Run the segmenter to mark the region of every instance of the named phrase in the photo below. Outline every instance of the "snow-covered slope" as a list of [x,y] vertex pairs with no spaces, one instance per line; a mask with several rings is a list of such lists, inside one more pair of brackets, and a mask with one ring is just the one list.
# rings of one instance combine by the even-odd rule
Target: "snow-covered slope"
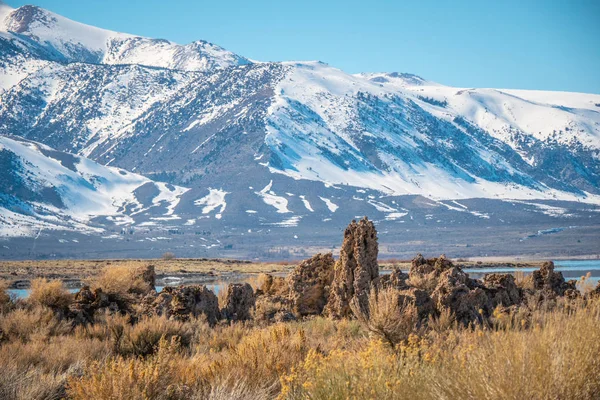
[[[289,71],[275,88],[276,95],[269,111],[266,141],[276,156],[276,163],[270,163],[272,171],[286,174],[297,179],[309,179],[335,184],[347,184],[374,189],[392,194],[418,194],[439,198],[530,198],[595,199],[584,192],[598,193],[598,163],[600,152],[600,100],[598,95],[572,94],[562,97],[554,93],[452,88],[429,82],[410,74],[362,74],[353,76],[322,63],[289,63]],[[577,167],[579,161],[592,176],[587,185],[570,186],[571,181],[557,182],[554,172]],[[559,149],[570,162],[555,158],[553,152]],[[555,163],[551,171],[540,168],[545,162]]]
[[[136,196],[155,196],[154,200],[138,198],[139,206],[129,197],[119,198],[118,204],[128,203],[122,216],[112,221],[133,226],[196,229],[280,229],[341,224],[360,214],[369,214],[398,228],[415,216],[401,198],[422,196],[421,206],[469,216],[471,224],[493,216],[493,210],[463,208],[451,202],[466,199],[486,199],[486,207],[507,201],[523,209],[538,201],[598,204],[600,193],[600,96],[591,94],[449,87],[408,73],[374,73],[350,74],[321,62],[253,62],[201,40],[184,46],[171,42],[117,33],[77,23],[32,5],[15,9],[0,5],[0,134],[14,135],[107,165],[125,169],[138,179],[151,179],[191,188],[181,196],[176,186],[156,183],[156,189],[135,189]],[[67,197],[59,210],[73,221],[83,221],[89,213]],[[554,206],[544,203],[538,209],[561,208],[561,217],[573,215],[564,204]],[[115,212],[103,200],[92,206],[108,216]],[[43,214],[23,213],[13,207],[9,211],[31,219]],[[162,200],[178,197],[177,210]],[[137,184],[119,181],[124,193]],[[13,196],[10,187],[3,193]]]
[[163,39],[153,39],[105,30],[76,22],[36,6],[28,5],[14,10],[0,1],[0,30],[6,38],[13,41],[26,40],[30,46],[36,45],[47,51],[47,57],[64,62],[81,62],[109,64],[134,64],[190,71],[204,71],[236,65],[247,64],[251,62],[207,41],[199,41],[186,45],[179,45]]
[[[99,217],[108,217],[117,224],[133,222],[132,216],[144,208],[144,203],[150,201],[158,208],[172,210],[178,203],[180,197],[188,190],[181,187],[152,182],[148,178],[119,169],[100,165],[90,160],[67,153],[58,152],[47,146],[15,137],[0,136],[0,165],[3,171],[0,181],[0,236],[16,236],[30,234],[39,228],[55,230],[79,230],[85,232],[104,232],[102,225],[91,221]],[[147,191],[152,187],[157,192],[149,198],[144,197],[139,193],[140,187]]]

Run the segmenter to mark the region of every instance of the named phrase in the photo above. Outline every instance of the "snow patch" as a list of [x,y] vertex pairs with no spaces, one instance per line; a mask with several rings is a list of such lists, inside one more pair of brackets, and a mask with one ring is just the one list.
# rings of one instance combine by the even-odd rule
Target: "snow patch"
[[277,213],[290,213],[291,211],[287,208],[288,204],[288,200],[284,197],[278,196],[271,190],[273,182],[272,179],[268,185],[259,192],[255,192],[258,196],[262,198],[265,203],[277,209]]
[[207,214],[219,208],[218,212],[214,217],[221,220],[222,214],[226,208],[227,204],[225,200],[226,195],[230,193],[221,189],[217,189],[209,188],[209,194],[202,198],[195,201],[194,200],[194,204],[198,206],[203,206],[202,210],[202,214]]

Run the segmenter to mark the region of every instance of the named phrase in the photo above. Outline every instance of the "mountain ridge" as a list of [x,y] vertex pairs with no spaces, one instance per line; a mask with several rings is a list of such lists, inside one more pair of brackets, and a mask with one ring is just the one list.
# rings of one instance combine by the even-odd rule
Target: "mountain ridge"
[[[182,46],[168,41],[115,33],[95,28],[78,37],[68,29],[86,27],[40,8],[20,8],[0,16],[5,26],[19,27],[20,33],[6,29],[0,32],[0,135],[15,135],[108,166],[113,166],[185,189],[173,210],[177,218],[150,212],[147,220],[130,220],[123,226],[167,231],[212,232],[245,240],[240,234],[284,230],[289,244],[297,239],[288,233],[316,229],[327,235],[360,214],[369,214],[396,233],[419,218],[429,221],[426,207],[448,211],[455,217],[435,219],[450,226],[465,218],[475,227],[494,219],[501,226],[507,220],[498,213],[511,204],[530,217],[549,207],[545,202],[557,202],[554,218],[598,219],[587,211],[600,205],[600,96],[591,94],[449,87],[406,72],[348,74],[323,62],[255,62],[201,40]],[[447,200],[461,201],[476,198],[474,209],[454,205]],[[101,230],[122,229],[119,225],[104,221]],[[40,19],[54,29],[40,28]]]

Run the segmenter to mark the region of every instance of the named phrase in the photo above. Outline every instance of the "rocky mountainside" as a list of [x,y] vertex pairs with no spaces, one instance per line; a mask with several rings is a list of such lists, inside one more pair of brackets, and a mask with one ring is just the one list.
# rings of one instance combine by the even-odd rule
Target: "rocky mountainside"
[[[267,232],[282,230],[278,248],[311,242],[305,233],[317,231],[324,238],[334,235],[352,218],[367,214],[393,232],[404,232],[411,223],[423,228],[430,220],[448,229],[463,225],[537,223],[534,231],[597,223],[600,198],[600,96],[592,94],[447,87],[411,74],[391,73],[349,74],[321,62],[255,62],[203,41],[183,46],[164,40],[118,33],[84,25],[32,5],[13,9],[0,2],[0,134],[16,136],[65,152],[185,189],[170,216],[150,211],[147,221],[127,220],[125,224],[132,233],[147,228],[203,237],[215,251],[239,247],[252,235],[257,244],[265,241]],[[38,221],[39,214],[7,207],[9,211]],[[119,231],[108,224],[101,229]],[[15,197],[7,188],[4,197]]]
[[121,226],[143,223],[153,213],[173,218],[177,217],[173,212],[180,198],[188,189],[164,183],[154,182],[145,177],[112,167],[107,167],[69,153],[59,152],[43,145],[16,137],[0,136],[0,167],[3,171],[0,181],[0,236],[34,236],[42,231],[71,230],[86,233],[102,233],[106,223]]

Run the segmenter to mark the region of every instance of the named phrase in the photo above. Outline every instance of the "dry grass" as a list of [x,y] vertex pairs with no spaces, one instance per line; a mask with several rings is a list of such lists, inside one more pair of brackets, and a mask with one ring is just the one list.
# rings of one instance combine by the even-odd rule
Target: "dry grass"
[[[169,320],[165,317],[152,317],[150,318],[143,318],[134,325],[126,324],[118,338],[113,334],[113,340],[117,347],[118,354],[125,356],[147,356],[153,354],[157,351],[159,343],[162,339],[169,341],[175,337],[182,346],[189,346],[193,333],[190,324],[174,320]],[[114,327],[112,332],[115,332]]]
[[[552,307],[537,303],[515,310],[498,308],[487,325],[465,328],[458,325],[448,310],[416,328],[416,311],[412,305],[399,303],[397,293],[389,288],[370,294],[367,310],[355,310],[357,320],[334,320],[318,317],[295,322],[267,324],[261,322],[221,323],[212,328],[203,318],[180,322],[158,317],[136,319],[131,316],[98,312],[92,325],[74,327],[60,312],[46,306],[55,303],[54,296],[45,295],[33,302],[18,302],[12,309],[0,314],[0,398],[9,400],[34,399],[189,399],[449,399],[600,399],[600,300],[572,302],[565,299],[555,302]],[[46,281],[38,292],[51,292]]]
[[5,340],[16,340],[24,342],[33,341],[46,340],[51,337],[66,335],[72,331],[72,326],[69,321],[61,320],[52,310],[42,307],[37,307],[32,310],[24,309],[20,308],[6,314],[0,315],[0,330]]
[[421,290],[426,291],[430,293],[437,287],[438,283],[438,278],[433,274],[427,275],[423,275],[413,274],[409,279],[407,283],[411,286]]
[[368,301],[368,310],[362,310],[355,296],[351,304],[351,308],[354,314],[357,318],[373,336],[383,341],[388,344],[393,348],[402,341],[406,340],[411,333],[415,330],[418,319],[417,309],[414,305],[404,302],[400,304],[398,291],[393,288],[385,288],[379,291],[372,289]]
[[142,264],[131,262],[126,262],[106,268],[104,268],[98,276],[92,279],[90,283],[92,287],[100,288],[104,291],[110,293],[123,295],[131,293],[145,293],[151,290],[150,285],[142,279],[141,272],[146,268],[147,264]]
[[9,311],[12,307],[12,300],[8,292],[8,282],[4,281],[5,280],[0,280],[0,313],[3,313]]
[[393,350],[377,341],[372,341],[360,351],[338,350],[325,355],[312,350],[298,369],[283,377],[283,398],[337,399],[356,398],[415,399],[595,399],[600,395],[600,364],[597,357],[600,352],[600,303],[569,310],[539,311],[535,318],[537,322],[531,329],[516,329],[496,330],[478,328],[474,330],[464,329],[451,330],[433,340],[428,336],[411,336],[406,343]]
[[27,301],[34,306],[46,307],[59,310],[63,310],[67,308],[71,302],[72,296],[64,286],[61,280],[49,280],[42,278],[32,280],[31,285],[31,289]]
[[579,291],[584,294],[587,294],[591,292],[596,288],[597,284],[596,282],[591,279],[591,272],[588,272],[586,275],[581,277],[577,282],[576,286]]
[[40,277],[55,276],[60,279],[85,280],[94,279],[104,268],[127,264],[133,267],[151,264],[155,266],[157,274],[167,274],[171,275],[202,274],[248,273],[262,273],[283,272],[292,270],[296,263],[252,262],[234,260],[206,259],[188,259],[176,258],[167,260],[163,259],[133,260],[52,260],[16,261],[0,260],[0,278],[8,281],[31,280]]
[[92,360],[104,358],[109,352],[106,342],[95,339],[80,340],[65,334],[64,336],[33,340],[26,343],[14,341],[2,345],[0,353],[0,364],[2,368],[0,375],[0,398],[4,400],[40,400],[64,398],[67,379],[70,376],[81,374],[83,366]]

